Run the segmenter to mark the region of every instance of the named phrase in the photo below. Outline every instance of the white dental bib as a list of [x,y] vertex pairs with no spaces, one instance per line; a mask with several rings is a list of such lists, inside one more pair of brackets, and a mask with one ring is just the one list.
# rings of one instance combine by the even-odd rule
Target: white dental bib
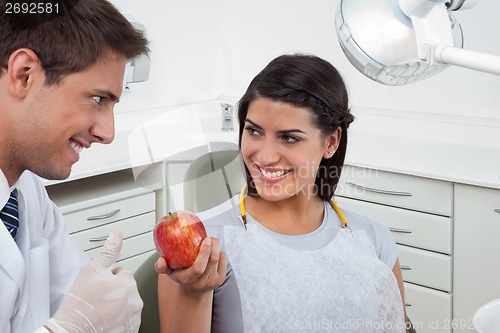
[[224,226],[224,240],[229,261],[233,269],[241,300],[244,330],[246,333],[311,332],[405,332],[405,326],[402,302],[396,279],[391,270],[377,258],[375,251],[365,232],[341,228],[335,238],[323,248],[310,251],[295,250],[279,243],[254,224],[248,224],[247,228],[232,226]]

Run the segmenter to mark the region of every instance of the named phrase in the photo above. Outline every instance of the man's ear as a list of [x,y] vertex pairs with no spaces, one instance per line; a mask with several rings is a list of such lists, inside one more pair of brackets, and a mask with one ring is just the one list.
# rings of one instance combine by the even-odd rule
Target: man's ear
[[9,58],[7,76],[9,87],[9,91],[12,96],[22,99],[26,96],[37,80],[45,80],[44,74],[39,57],[31,50],[24,47],[13,52]]

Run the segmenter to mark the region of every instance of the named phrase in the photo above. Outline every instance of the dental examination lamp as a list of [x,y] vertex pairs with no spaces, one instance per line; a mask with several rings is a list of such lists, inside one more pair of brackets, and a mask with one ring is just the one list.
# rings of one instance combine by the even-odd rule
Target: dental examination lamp
[[463,49],[463,31],[451,12],[472,7],[480,0],[341,0],[336,15],[336,29],[341,48],[353,66],[366,76],[378,82],[389,85],[401,85],[419,81],[436,74],[451,65],[455,65],[494,74],[500,75],[500,56],[491,55]]

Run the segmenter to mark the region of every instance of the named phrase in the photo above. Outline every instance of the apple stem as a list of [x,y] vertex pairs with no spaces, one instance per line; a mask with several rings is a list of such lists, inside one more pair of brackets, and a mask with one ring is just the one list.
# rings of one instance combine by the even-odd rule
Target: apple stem
[[172,218],[173,218],[173,216],[172,212],[168,212],[169,217]]

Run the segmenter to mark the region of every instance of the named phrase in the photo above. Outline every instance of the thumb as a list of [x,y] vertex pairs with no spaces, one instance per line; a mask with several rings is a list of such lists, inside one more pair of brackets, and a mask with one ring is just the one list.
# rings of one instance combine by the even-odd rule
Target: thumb
[[122,247],[123,239],[122,233],[118,229],[114,229],[109,235],[99,254],[91,261],[90,265],[95,269],[110,268],[116,261],[120,253]]

